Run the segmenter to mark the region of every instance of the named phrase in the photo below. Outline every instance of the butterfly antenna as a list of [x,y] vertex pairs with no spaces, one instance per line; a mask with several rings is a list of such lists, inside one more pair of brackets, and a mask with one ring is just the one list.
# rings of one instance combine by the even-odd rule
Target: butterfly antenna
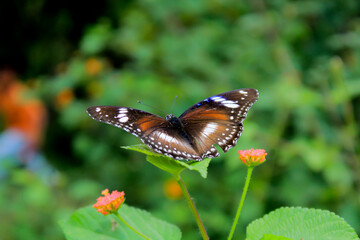
[[175,104],[177,97],[176,95],[172,105],[170,112],[171,114],[172,112],[172,110]]
[[152,106],[144,103],[139,100],[137,100],[137,102],[144,105],[148,107],[159,111],[166,115],[166,113],[160,109]]

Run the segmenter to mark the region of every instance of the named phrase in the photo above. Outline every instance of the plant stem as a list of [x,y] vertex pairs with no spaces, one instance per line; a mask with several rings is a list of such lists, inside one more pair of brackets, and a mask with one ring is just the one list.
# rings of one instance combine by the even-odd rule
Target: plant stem
[[150,238],[138,231],[126,222],[118,213],[118,212],[113,213],[128,227],[139,235],[145,239],[150,240],[152,239]]
[[253,169],[253,167],[248,167],[247,175],[245,184],[241,198],[237,211],[236,216],[234,220],[233,225],[232,225],[230,233],[227,240],[231,240],[233,236],[238,220],[241,212],[244,201],[246,196],[250,181]]
[[194,216],[199,229],[203,239],[205,240],[209,240],[209,238],[206,232],[205,228],[197,210],[193,201],[192,200],[190,195],[187,189],[185,184],[179,174],[177,177],[176,175],[176,179],[179,185],[188,204]]

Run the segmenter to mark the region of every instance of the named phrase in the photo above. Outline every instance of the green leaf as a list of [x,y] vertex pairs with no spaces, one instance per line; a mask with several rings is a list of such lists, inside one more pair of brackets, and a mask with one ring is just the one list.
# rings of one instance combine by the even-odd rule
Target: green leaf
[[131,150],[143,153],[147,155],[158,156],[165,156],[160,154],[159,154],[153,151],[144,144],[136,144],[138,145],[126,146],[122,146],[122,148]]
[[292,239],[281,236],[278,236],[270,234],[264,234],[264,236],[260,239],[263,240],[292,240]]
[[[120,221],[115,215],[111,214],[105,216],[99,213],[93,207],[89,206],[78,210],[66,221],[59,222],[65,234],[67,240],[80,240],[84,239],[101,240],[113,240],[117,239],[126,240],[132,240],[139,239],[143,240],[143,238],[137,234]],[[136,229],[150,238],[153,239],[165,240],[166,239],[177,240],[181,239],[181,233],[178,227],[158,219],[154,217],[149,213],[143,210],[128,206],[124,203],[119,211],[119,215],[129,224]]]
[[207,178],[207,169],[209,165],[211,158],[204,159],[203,161],[192,161],[186,162],[173,159],[164,155],[160,154],[154,152],[145,145],[143,144],[138,144],[140,145],[125,146],[121,148],[137,151],[143,153],[147,155],[147,161],[159,168],[177,177],[179,173],[185,169],[193,170],[198,171],[203,178]]
[[262,237],[266,234],[270,234],[278,236],[282,236],[294,239],[318,240],[327,239],[355,240],[359,239],[354,229],[346,223],[344,219],[327,210],[311,209],[296,207],[285,207],[276,210],[268,214],[263,217],[252,222],[247,228],[247,240],[256,240],[263,239]]
[[186,168],[181,162],[174,160],[168,157],[162,156],[157,156],[147,155],[146,160],[155,166],[175,176],[179,176],[177,175]]

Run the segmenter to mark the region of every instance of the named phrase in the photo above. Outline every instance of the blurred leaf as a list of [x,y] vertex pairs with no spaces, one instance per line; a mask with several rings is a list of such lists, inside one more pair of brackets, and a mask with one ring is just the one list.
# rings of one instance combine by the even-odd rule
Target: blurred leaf
[[360,79],[352,79],[351,81],[347,81],[345,84],[347,85],[347,89],[349,92],[350,97],[355,97],[360,95]]
[[81,42],[81,46],[80,47],[82,51],[86,54],[92,55],[96,54],[105,49],[107,43],[111,36],[111,32],[110,23],[105,19],[104,18],[101,22],[96,25],[92,26],[87,32],[83,38]]
[[350,188],[354,181],[353,176],[352,178],[351,172],[348,166],[338,158],[336,161],[334,161],[330,164],[324,170],[324,175],[327,181],[334,186],[338,188],[339,194],[344,194],[348,188]]
[[75,200],[80,201],[82,200],[87,201],[93,197],[94,197],[94,194],[100,192],[102,187],[99,183],[92,180],[86,179],[80,179],[82,180],[73,181],[71,185],[68,192],[71,197]]
[[360,216],[357,202],[351,198],[346,198],[342,203],[339,212],[342,217],[352,226],[360,226]]
[[82,101],[74,101],[74,102],[66,107],[61,113],[60,119],[59,119],[64,126],[65,127],[69,129],[73,129],[80,125],[84,122],[88,120],[88,117],[84,110],[88,107],[88,104]]
[[[121,239],[125,240],[144,239],[137,234],[123,223],[114,215],[111,214],[106,216],[102,215],[95,210],[92,206],[89,206],[78,210],[71,216],[71,218],[65,221],[61,221],[60,224],[65,234],[67,240],[73,240],[89,239],[96,240],[110,240]],[[165,240],[174,240],[181,239],[181,233],[178,227],[174,225],[165,222],[154,217],[149,213],[143,210],[128,206],[124,203],[119,211],[119,215],[129,224],[136,229],[147,236],[152,239]]]
[[301,208],[300,207],[294,208],[285,207],[276,210],[266,215],[262,218],[254,221],[247,227],[247,240],[257,240],[262,238],[264,234],[271,234],[279,236],[285,236],[294,239],[319,240],[326,239],[358,240],[359,239],[354,229],[345,222],[344,219],[330,212],[325,210]]

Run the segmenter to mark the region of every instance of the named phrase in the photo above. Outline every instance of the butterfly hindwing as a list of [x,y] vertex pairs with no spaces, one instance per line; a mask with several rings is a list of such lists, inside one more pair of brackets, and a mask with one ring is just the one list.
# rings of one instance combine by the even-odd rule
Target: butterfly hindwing
[[168,126],[160,127],[155,130],[150,132],[146,137],[143,142],[149,146],[157,152],[175,159],[187,159],[202,160],[195,150],[190,138],[183,133],[180,129],[176,128],[169,124]]

